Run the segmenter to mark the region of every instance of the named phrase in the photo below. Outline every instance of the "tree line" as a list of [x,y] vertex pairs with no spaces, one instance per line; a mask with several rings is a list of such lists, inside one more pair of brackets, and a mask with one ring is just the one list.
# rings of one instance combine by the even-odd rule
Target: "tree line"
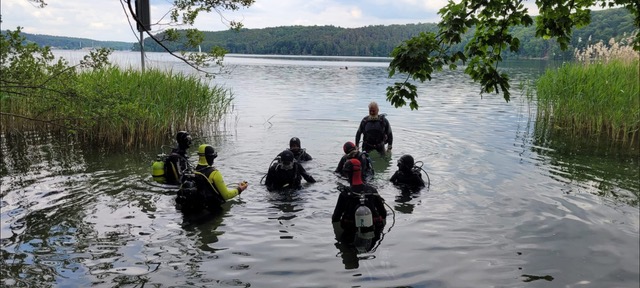
[[[241,54],[312,55],[319,56],[364,56],[389,57],[392,50],[406,40],[423,32],[436,32],[438,28],[436,23],[421,23],[401,25],[375,25],[358,28],[344,28],[333,26],[288,26],[258,29],[245,29],[214,32],[204,32],[204,40],[200,45],[200,50],[206,52],[217,46],[224,48],[228,53]],[[573,31],[569,49],[562,51],[554,40],[546,40],[535,36],[535,27],[514,27],[511,32],[520,39],[520,49],[518,53],[506,52],[504,58],[552,58],[571,59],[575,48],[582,49],[601,40],[606,43],[612,38],[619,39],[626,35],[628,36],[635,32],[633,15],[624,8],[592,11],[591,24]],[[165,46],[173,51],[197,51],[179,40],[162,42]],[[145,51],[164,52],[161,46],[150,39],[145,39]],[[453,49],[462,50],[475,31],[473,27]],[[139,51],[139,45],[135,42],[133,50]],[[157,37],[162,40],[162,33]]]
[[[41,47],[49,46],[53,49],[74,50],[97,48],[108,48],[114,50],[132,50],[135,43],[119,41],[102,41],[85,38],[80,38],[60,36],[33,34],[21,32],[21,34],[27,43],[34,43]],[[2,31],[2,35],[8,32]]]
[[[288,26],[258,29],[246,29],[211,32],[204,32],[204,40],[200,46],[201,52],[209,51],[217,46],[224,48],[228,53],[241,54],[296,55],[335,56],[364,56],[389,57],[392,50],[404,41],[423,32],[435,32],[438,28],[436,23],[420,23],[401,25],[375,25],[358,28],[344,28],[333,26]],[[626,35],[630,35],[636,31],[633,21],[633,15],[623,8],[618,8],[591,12],[592,19],[589,25],[574,30],[569,49],[562,51],[554,40],[546,40],[535,36],[535,26],[512,28],[512,33],[520,39],[520,49],[519,53],[506,52],[504,58],[547,58],[572,59],[574,49],[584,49],[588,45],[602,41],[606,43],[612,38],[619,39]],[[59,49],[107,48],[115,50],[129,50],[140,51],[139,43],[115,41],[99,41],[91,39],[22,33],[28,42]],[[180,41],[163,41],[164,45],[173,51],[197,51]],[[145,39],[145,51],[154,52],[165,52],[161,46],[150,39]],[[461,51],[473,34],[473,27],[466,35],[461,43],[457,44],[453,48]],[[163,34],[159,34],[158,38],[162,39]]]

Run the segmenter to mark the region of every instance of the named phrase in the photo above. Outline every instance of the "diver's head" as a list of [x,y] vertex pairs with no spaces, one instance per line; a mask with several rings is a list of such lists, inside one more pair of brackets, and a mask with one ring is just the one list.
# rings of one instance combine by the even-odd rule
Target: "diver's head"
[[369,110],[369,114],[371,117],[375,117],[378,116],[379,110],[378,104],[375,102],[371,102],[368,106]]
[[353,158],[346,161],[343,167],[343,171],[345,172],[348,178],[351,185],[361,185],[363,184],[361,174],[361,162],[357,159]]
[[301,148],[301,142],[299,138],[295,137],[294,137],[290,139],[289,146],[291,151],[296,152],[300,150]]
[[345,154],[348,154],[353,151],[356,147],[354,143],[349,141],[350,142],[346,142],[343,146],[343,150]]
[[213,164],[214,160],[217,156],[217,154],[212,146],[207,144],[203,144],[199,146],[198,150],[199,160],[198,165],[209,165],[209,166]]
[[176,139],[179,148],[184,150],[188,149],[191,145],[192,143],[192,139],[189,133],[185,131],[179,131],[178,133],[177,131]]
[[284,150],[280,155],[280,163],[282,168],[286,170],[289,170],[293,168],[294,161],[294,157],[293,152],[292,152],[289,150]]
[[414,159],[411,155],[407,154],[404,154],[406,155],[401,156],[398,161],[397,164],[398,168],[403,171],[409,171],[414,167],[415,161],[414,163]]

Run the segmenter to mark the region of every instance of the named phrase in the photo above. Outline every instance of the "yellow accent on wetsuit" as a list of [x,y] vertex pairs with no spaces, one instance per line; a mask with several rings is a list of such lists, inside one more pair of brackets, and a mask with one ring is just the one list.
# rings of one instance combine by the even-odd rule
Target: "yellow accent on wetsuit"
[[223,179],[223,177],[220,171],[216,169],[212,172],[210,174],[208,178],[209,182],[213,184],[215,189],[219,192],[223,199],[228,200],[238,195],[239,193],[238,189],[236,188],[228,188]]

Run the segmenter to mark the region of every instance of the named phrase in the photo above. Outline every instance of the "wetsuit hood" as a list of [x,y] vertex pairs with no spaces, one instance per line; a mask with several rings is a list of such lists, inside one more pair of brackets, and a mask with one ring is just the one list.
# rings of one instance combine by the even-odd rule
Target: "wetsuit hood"
[[361,170],[361,163],[358,159],[352,158],[345,162],[343,170],[347,172],[346,173],[349,179],[349,181],[352,186],[357,185],[362,185],[363,183],[361,175],[362,175]]

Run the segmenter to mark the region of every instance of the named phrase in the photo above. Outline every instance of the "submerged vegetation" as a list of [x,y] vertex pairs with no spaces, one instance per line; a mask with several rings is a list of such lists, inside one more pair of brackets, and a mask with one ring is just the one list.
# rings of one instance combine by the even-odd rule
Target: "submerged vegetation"
[[132,68],[124,69],[110,65],[107,60],[110,51],[102,50],[90,52],[79,65],[71,66],[63,59],[55,59],[48,47],[41,48],[34,44],[26,44],[18,31],[3,33],[1,40],[2,61],[0,67],[3,76],[0,80],[0,125],[2,132],[41,131],[66,133],[71,132],[79,138],[95,143],[131,147],[164,140],[176,130],[187,129],[196,133],[214,130],[218,123],[231,107],[232,95],[225,89],[211,85],[198,76],[155,70],[140,71]]
[[640,88],[639,53],[633,50],[630,42],[632,38],[627,38],[620,42],[610,41],[609,45],[599,42],[584,49],[575,51],[577,62],[567,63],[555,70],[548,70],[539,80],[537,84],[538,116],[538,125],[546,127],[554,133],[559,133],[566,136],[598,142],[606,141],[611,147],[624,148],[632,154],[637,154],[640,125]]

